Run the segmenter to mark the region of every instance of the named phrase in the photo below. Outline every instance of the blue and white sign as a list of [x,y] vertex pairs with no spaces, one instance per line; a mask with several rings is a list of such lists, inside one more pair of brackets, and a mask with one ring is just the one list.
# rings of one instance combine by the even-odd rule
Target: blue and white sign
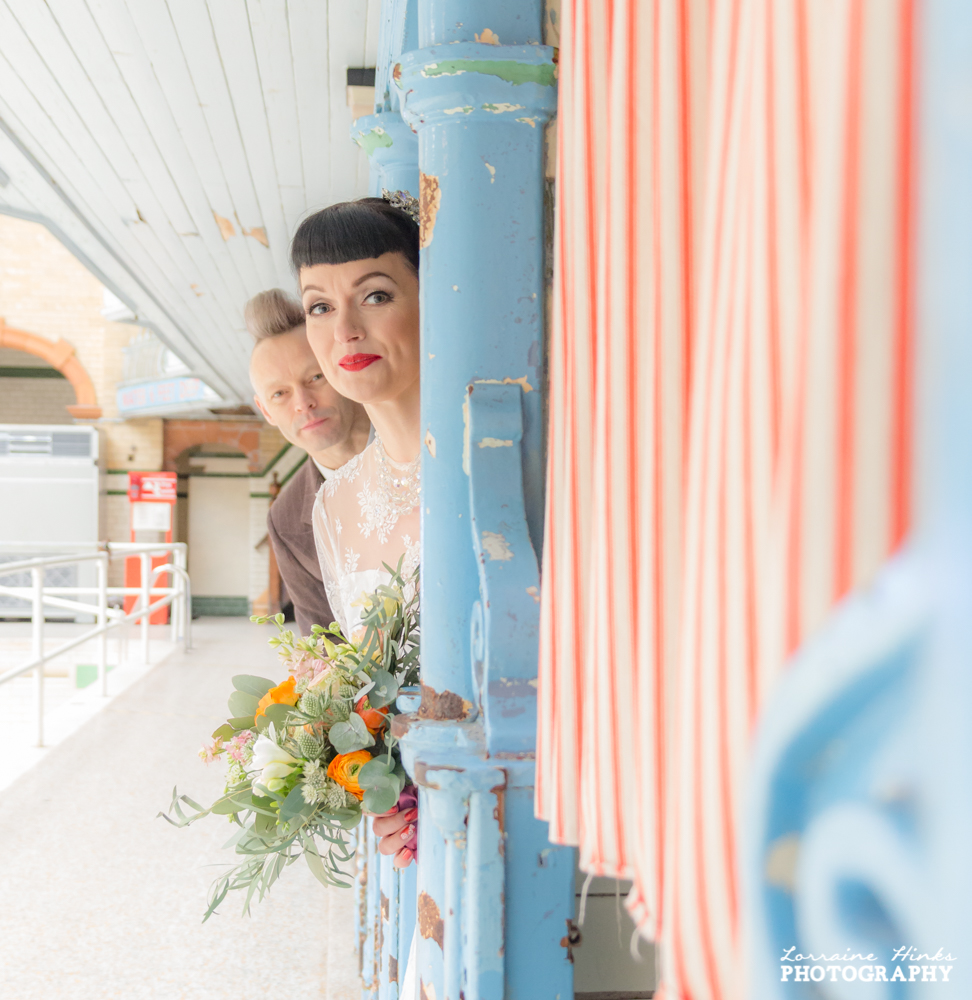
[[190,408],[195,408],[191,404],[200,404],[204,405],[221,402],[220,397],[200,379],[195,377],[175,377],[119,386],[117,390],[117,405],[121,414],[128,415],[137,412]]

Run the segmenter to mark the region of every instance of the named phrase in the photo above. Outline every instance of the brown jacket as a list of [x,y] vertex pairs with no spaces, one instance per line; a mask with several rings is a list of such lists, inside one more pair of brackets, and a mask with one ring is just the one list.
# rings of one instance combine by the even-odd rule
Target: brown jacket
[[312,514],[315,497],[324,479],[309,456],[270,507],[267,524],[280,574],[294,607],[298,627],[302,635],[308,635],[313,624],[329,626],[333,619],[324,587],[313,534]]

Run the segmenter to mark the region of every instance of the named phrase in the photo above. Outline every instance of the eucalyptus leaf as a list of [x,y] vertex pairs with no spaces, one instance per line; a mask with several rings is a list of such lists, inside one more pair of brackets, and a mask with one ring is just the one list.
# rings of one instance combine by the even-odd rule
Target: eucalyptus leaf
[[258,700],[272,688],[276,686],[275,682],[261,677],[250,675],[237,675],[232,678],[232,684],[237,691],[256,697]]
[[337,722],[328,730],[328,737],[338,754],[345,754],[371,746],[375,743],[373,736],[369,733],[363,719],[357,713],[352,713],[347,721]]
[[258,813],[254,820],[253,829],[256,834],[265,840],[272,836],[276,829],[277,822],[276,818],[268,816],[262,813]]
[[234,689],[228,700],[228,704],[231,715],[235,717],[241,717],[248,716],[252,719],[258,707],[259,702],[259,698],[249,694]]
[[366,790],[362,802],[362,809],[377,814],[385,813],[395,806],[400,796],[400,791],[391,785],[383,787],[377,787]]
[[327,815],[337,821],[343,829],[350,830],[355,828],[360,823],[361,815],[360,809],[341,809],[328,813]]
[[357,775],[359,786],[364,789],[375,786],[379,781],[394,773],[394,765],[389,766],[386,754],[374,757],[362,766]]
[[212,735],[212,739],[221,739],[225,740],[231,738],[235,735],[236,731],[233,726],[228,723],[226,723],[215,730]]
[[215,802],[210,810],[215,815],[229,815],[244,810],[248,807],[238,802],[233,792],[222,797]]
[[248,716],[230,718],[227,724],[231,726],[236,732],[253,728],[254,721],[254,717],[252,714]]
[[302,791],[301,785],[297,784],[289,793],[280,807],[279,815],[282,822],[287,822],[303,810],[306,804]]
[[399,687],[393,675],[384,669],[376,669],[373,674],[374,686],[369,695],[369,700],[373,708],[382,708],[392,703],[397,696]]
[[285,724],[292,711],[292,707],[287,705],[279,704],[273,704],[268,706],[264,713],[265,717],[279,729]]

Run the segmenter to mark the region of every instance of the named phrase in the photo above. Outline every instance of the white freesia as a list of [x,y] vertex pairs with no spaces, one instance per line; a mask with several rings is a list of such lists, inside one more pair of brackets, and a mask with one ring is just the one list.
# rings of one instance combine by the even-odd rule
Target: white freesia
[[277,791],[294,768],[302,766],[302,762],[296,759],[274,741],[261,734],[253,745],[252,767],[256,770],[260,770],[260,775],[253,780],[271,791]]

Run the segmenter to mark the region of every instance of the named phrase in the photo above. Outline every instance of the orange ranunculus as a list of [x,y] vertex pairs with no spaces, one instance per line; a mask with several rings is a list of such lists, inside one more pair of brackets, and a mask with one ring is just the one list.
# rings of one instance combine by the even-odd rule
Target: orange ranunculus
[[371,708],[367,695],[363,695],[356,703],[355,708],[355,712],[361,716],[369,732],[373,735],[377,734],[383,727],[387,721],[388,706],[378,709]]
[[273,704],[282,704],[290,706],[295,706],[300,696],[295,692],[296,679],[291,675],[286,681],[270,689],[260,700],[255,715],[255,719],[265,714],[266,709]]
[[371,754],[366,750],[362,749],[345,754],[339,754],[330,763],[327,770],[327,776],[356,797],[360,801],[365,793],[358,783],[358,774],[361,769],[371,758]]

